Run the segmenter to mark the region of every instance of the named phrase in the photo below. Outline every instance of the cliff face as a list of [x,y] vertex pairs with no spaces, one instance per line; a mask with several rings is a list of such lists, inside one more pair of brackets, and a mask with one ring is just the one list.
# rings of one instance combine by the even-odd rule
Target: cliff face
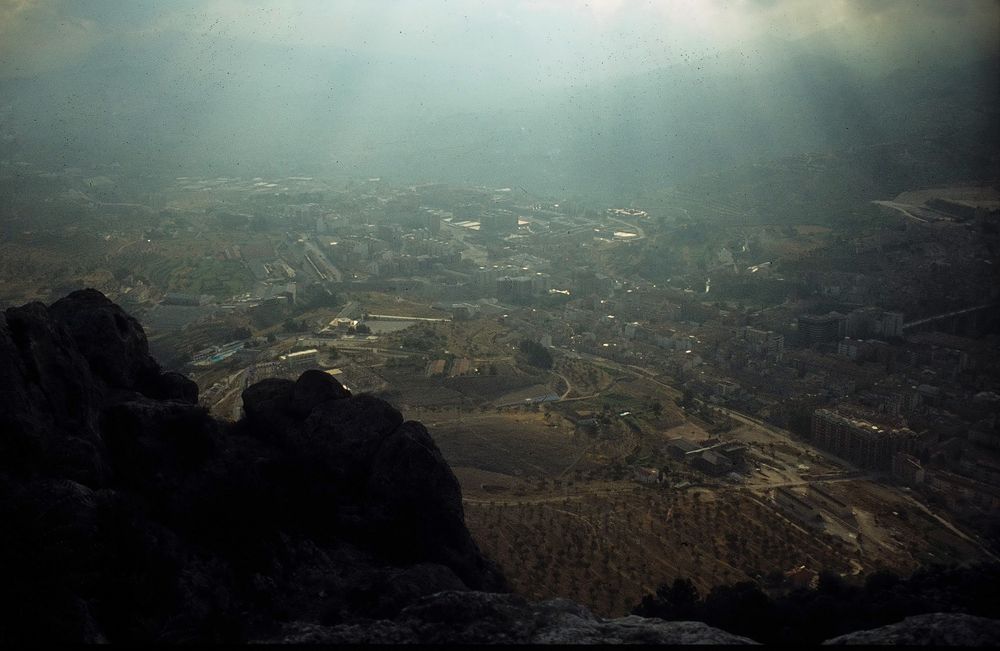
[[390,617],[418,597],[443,590],[504,590],[503,578],[482,556],[465,528],[459,485],[425,428],[374,397],[352,395],[327,374],[310,370],[295,381],[266,380],[244,391],[246,418],[235,424],[216,422],[197,403],[197,385],[182,376],[163,372],[150,355],[141,325],[95,290],[76,292],[52,305],[30,304],[0,314],[0,558],[5,564],[4,602],[14,606],[0,615],[0,641],[140,641],[241,640],[266,634],[290,619],[333,625],[363,617]]
[[[197,404],[198,386],[181,375],[164,372],[150,355],[140,324],[98,292],[84,289],[49,306],[30,304],[0,313],[0,605],[0,644],[59,642],[240,642],[249,640],[350,643],[389,642],[752,643],[697,622],[669,622],[638,617],[602,620],[566,599],[533,604],[508,593],[502,576],[481,554],[465,528],[459,484],[426,429],[377,398],[352,395],[325,372],[307,371],[296,381],[266,379],[243,392],[245,417],[237,423],[216,422]],[[995,621],[987,634],[977,621],[949,628],[950,616],[942,616],[918,630],[939,629],[952,644],[998,640]],[[905,622],[897,630],[865,632],[863,639],[911,639]]]

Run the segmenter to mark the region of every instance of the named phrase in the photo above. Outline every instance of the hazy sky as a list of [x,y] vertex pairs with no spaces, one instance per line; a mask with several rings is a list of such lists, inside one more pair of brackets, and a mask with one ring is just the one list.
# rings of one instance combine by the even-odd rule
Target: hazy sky
[[830,44],[873,65],[900,60],[913,49],[943,56],[996,47],[1000,32],[1000,4],[992,0],[579,0],[0,0],[0,76],[28,76],[74,63],[100,45],[115,41],[141,47],[143,40],[166,34],[189,36],[194,52],[198,43],[232,39],[292,47],[321,47],[347,49],[389,59],[447,63],[468,75],[498,76],[502,82],[515,79],[527,85],[565,83],[638,72],[694,60],[721,50],[747,48],[749,57],[771,39],[797,39],[833,28],[837,43]]
[[[0,0],[0,158],[35,157],[65,165],[80,161],[129,161],[134,167],[156,162],[184,174],[200,165],[227,174],[250,168],[302,169],[321,163],[359,175],[533,181],[553,187],[634,186],[789,151],[823,150],[892,137],[926,136],[926,126],[953,123],[958,109],[976,110],[974,95],[996,83],[990,67],[955,65],[996,57],[1000,35],[1000,3],[988,0]],[[971,99],[958,108],[941,100],[941,79],[962,78]],[[902,93],[927,85],[931,92],[917,95],[923,109],[877,93]],[[966,127],[988,119],[989,112],[964,117]]]

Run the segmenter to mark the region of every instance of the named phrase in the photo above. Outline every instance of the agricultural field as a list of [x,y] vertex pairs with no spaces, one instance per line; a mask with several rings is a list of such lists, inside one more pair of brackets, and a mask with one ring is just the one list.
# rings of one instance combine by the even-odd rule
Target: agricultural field
[[219,260],[212,258],[204,258],[196,260],[189,260],[184,264],[174,267],[169,274],[166,285],[170,290],[196,294],[211,294],[223,300],[247,290],[253,281],[251,274],[242,262],[235,260]]
[[512,359],[512,337],[509,329],[492,319],[483,318],[471,321],[459,321],[451,323],[447,331],[447,346],[450,351],[456,354],[473,358],[495,358]]
[[384,314],[422,318],[437,318],[442,319],[449,318],[449,314],[433,308],[426,304],[408,300],[392,294],[377,292],[366,292],[364,293],[351,293],[350,299],[358,302],[364,311],[371,314]]
[[569,468],[591,469],[595,466],[584,458],[589,441],[585,437],[575,434],[572,427],[560,418],[546,413],[517,410],[474,412],[457,412],[453,410],[413,410],[406,412],[406,417],[420,420],[428,427],[445,458],[457,473],[464,468],[483,470],[526,479],[554,477],[560,476]]
[[[484,553],[498,563],[516,591],[532,599],[567,597],[581,602],[602,616],[626,615],[646,594],[677,577],[690,577],[703,594],[716,585],[762,577],[774,568],[792,569],[801,565],[850,575],[856,568],[850,546],[836,538],[815,535],[794,524],[759,498],[733,490],[675,490],[626,482],[552,481],[545,484],[547,491],[530,490],[519,496],[508,490],[468,490],[465,505],[467,524]],[[502,486],[497,480],[484,486]]]
[[[664,455],[660,447],[677,435],[698,442],[717,435],[707,423],[678,414],[646,415],[641,422],[604,409],[605,419],[598,433],[580,433],[565,416],[569,410],[592,406],[600,413],[602,400],[628,407],[645,405],[652,397],[648,380],[619,378],[595,403],[585,399],[533,408],[464,410],[446,409],[409,410],[407,416],[425,422],[462,485],[467,526],[485,554],[499,564],[515,591],[531,599],[562,597],[578,600],[602,616],[623,616],[656,587],[680,577],[690,577],[703,595],[716,586],[751,579],[766,589],[787,590],[784,573],[803,566],[814,572],[828,571],[857,581],[882,568],[905,574],[924,564],[981,557],[983,553],[895,488],[884,486],[777,430],[739,422],[722,436],[749,445],[751,463],[742,482],[714,479]],[[824,511],[823,521],[806,523],[781,510],[773,501],[775,486],[789,486],[801,496],[812,482],[850,506],[854,514],[843,521]],[[663,483],[638,482],[638,466],[661,469],[665,474]],[[580,367],[571,375],[584,378],[588,374]]]
[[823,248],[829,243],[829,234],[832,230],[828,227],[812,224],[803,224],[780,228],[771,226],[767,227],[752,229],[750,243],[751,251],[763,260],[783,259],[787,257],[794,257],[807,254],[811,251]]
[[41,232],[22,234],[0,243],[0,300],[17,305],[33,300],[50,301],[60,298],[70,291],[87,285],[108,291],[114,287],[110,266],[106,259],[111,250],[108,242],[91,234],[81,232],[73,238],[63,234]]
[[398,397],[399,404],[410,412],[421,409],[452,414],[452,418],[459,420],[462,412],[459,407],[469,408],[492,409],[503,401],[505,395],[537,385],[538,391],[529,391],[532,395],[553,392],[559,377],[544,373],[526,373],[510,364],[501,361],[480,363],[470,369],[470,374],[459,376],[443,376],[427,377],[426,366],[428,362],[437,358],[445,360],[446,364],[455,360],[453,355],[426,354],[388,363],[379,371],[392,386]]
[[[814,572],[827,571],[857,579],[884,568],[904,575],[929,562],[949,563],[982,555],[917,508],[873,497],[868,511],[857,508],[857,528],[863,535],[840,536],[830,525],[813,529],[776,508],[767,495],[736,487],[690,487],[682,489],[624,481],[594,480],[594,471],[583,471],[548,480],[512,478],[507,475],[462,469],[457,473],[464,486],[466,523],[483,552],[499,564],[516,592],[534,599],[564,597],[578,600],[603,616],[624,616],[645,595],[678,577],[690,577],[703,595],[717,585],[753,579],[766,588],[781,573],[804,565]],[[870,482],[858,482],[839,491],[840,496],[863,495],[880,488]]]

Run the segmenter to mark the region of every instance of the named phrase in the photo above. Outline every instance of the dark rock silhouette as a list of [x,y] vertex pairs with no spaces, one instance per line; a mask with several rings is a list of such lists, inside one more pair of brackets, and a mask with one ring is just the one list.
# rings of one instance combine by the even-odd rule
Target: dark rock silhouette
[[4,563],[3,603],[13,605],[0,615],[0,643],[39,642],[243,641],[275,632],[284,620],[334,623],[393,616],[416,599],[443,590],[505,590],[504,578],[480,553],[465,527],[458,483],[426,430],[377,398],[352,395],[326,372],[306,371],[297,381],[265,380],[244,391],[246,417],[236,424],[214,421],[197,402],[197,385],[177,373],[164,373],[150,354],[141,325],[96,290],[77,291],[48,307],[35,302],[0,314],[0,557]]
[[[362,624],[344,624],[329,626],[300,622],[284,625],[281,634],[267,641],[277,643],[357,645],[406,643],[416,640],[431,644],[601,644],[734,645],[757,644],[752,640],[694,621],[666,621],[633,616],[611,619],[596,619],[586,608],[562,598],[534,604],[510,594],[442,592],[424,598],[406,608],[394,620],[383,620]],[[933,613],[910,617],[898,623],[844,635],[825,641],[824,645],[860,645],[995,647],[1000,636],[1000,621],[956,613]],[[787,648],[803,648],[796,644]]]
[[899,623],[872,629],[854,632],[825,641],[824,645],[882,645],[905,646],[948,646],[995,647],[1000,641],[1000,621],[958,613],[931,613],[908,617]]
[[[635,615],[673,620],[695,620],[767,644],[807,648],[854,632],[869,630],[885,631],[905,620],[911,623],[899,626],[900,635],[912,634],[915,640],[920,637],[916,631],[922,620],[912,618],[934,613],[970,616],[979,622],[1000,620],[1000,563],[977,562],[959,566],[934,565],[922,567],[905,578],[884,570],[868,574],[863,584],[848,582],[837,574],[821,571],[816,588],[798,588],[770,597],[754,582],[717,585],[702,599],[690,579],[678,579],[644,598],[633,611]],[[956,640],[971,628],[962,623],[962,617],[950,618],[942,616],[934,619],[934,639],[945,639],[950,622],[954,623]],[[982,630],[981,640],[992,640],[991,645],[1000,644],[1000,621]]]

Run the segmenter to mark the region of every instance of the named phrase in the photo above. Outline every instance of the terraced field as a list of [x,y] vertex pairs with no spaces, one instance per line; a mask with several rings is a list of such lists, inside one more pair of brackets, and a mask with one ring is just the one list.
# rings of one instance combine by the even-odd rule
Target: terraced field
[[846,574],[853,571],[851,548],[838,539],[806,531],[752,495],[732,490],[670,490],[627,482],[601,482],[565,480],[539,491],[533,484],[489,492],[480,487],[466,487],[466,522],[483,551],[500,565],[517,592],[536,599],[560,596],[578,600],[603,616],[624,615],[657,586],[678,577],[691,577],[703,595],[715,585],[762,577],[775,568],[791,569],[800,565]]

